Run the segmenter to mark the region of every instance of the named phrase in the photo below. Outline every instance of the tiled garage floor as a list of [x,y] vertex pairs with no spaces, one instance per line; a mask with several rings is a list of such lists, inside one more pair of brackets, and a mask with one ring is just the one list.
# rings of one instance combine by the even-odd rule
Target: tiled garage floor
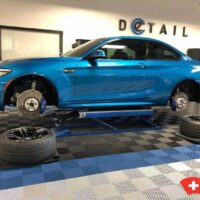
[[31,200],[35,199],[40,200],[90,200],[159,200],[199,200],[199,195],[196,194],[188,196],[180,184],[180,180],[190,176],[200,176],[200,159],[195,159],[197,160],[173,163],[165,165],[161,165],[124,170],[120,171],[116,171],[93,175],[58,181],[50,182],[11,189],[3,190],[0,191],[0,200]]
[[[199,176],[200,168],[200,149],[199,145],[194,145],[178,136],[178,126],[179,116],[166,109],[161,109],[155,111],[155,119],[161,127],[161,130],[156,130],[133,132],[114,134],[79,136],[67,137],[57,139],[57,147],[60,157],[60,162],[58,162],[22,168],[17,168],[9,170],[0,170],[0,200],[35,199],[39,200],[54,199],[96,200],[97,199],[111,200],[136,199],[141,200],[149,199],[153,200],[168,199],[199,199],[199,195],[193,195],[188,197],[179,183],[184,177],[193,176]],[[55,112],[49,117],[44,117],[36,119],[20,116],[18,112],[6,110],[4,113],[0,114],[0,132],[13,128],[24,126],[42,126],[48,128],[54,127]]]
[[72,137],[63,139],[64,138],[57,138],[57,148],[60,155],[60,159],[63,160],[69,159],[89,157],[101,155],[106,155],[122,153],[143,151],[148,150],[160,149],[172,147],[183,146],[191,145],[191,143],[177,136],[174,134],[178,131],[176,127],[167,127],[161,130],[151,131],[147,131],[132,133],[133,132],[128,133],[116,134],[103,135],[85,136]]
[[[161,126],[161,130],[142,131],[136,132],[131,132],[114,134],[94,135],[83,136],[63,137],[57,139],[57,149],[60,156],[60,160],[74,159],[102,155],[106,155],[122,153],[143,151],[148,150],[159,149],[171,147],[184,146],[191,145],[191,143],[179,137],[175,134],[178,133],[178,122],[179,118],[177,114],[173,112],[168,109],[164,108],[165,109],[156,110],[155,115],[155,121]],[[0,132],[2,132],[14,128],[24,126],[42,126],[47,128],[51,128],[55,126],[54,120],[56,116],[55,112],[53,112],[49,108],[50,116],[33,119],[29,117],[25,116],[21,116],[16,110],[7,110],[3,113],[0,114]],[[120,122],[124,121],[124,124],[127,124],[127,118],[121,118]],[[106,119],[112,121],[114,119]],[[131,119],[129,119],[129,125]],[[134,118],[133,121],[134,124]]]

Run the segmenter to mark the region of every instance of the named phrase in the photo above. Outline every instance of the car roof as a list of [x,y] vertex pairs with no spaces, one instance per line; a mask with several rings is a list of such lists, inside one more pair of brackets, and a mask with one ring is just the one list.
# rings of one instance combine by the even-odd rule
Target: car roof
[[114,39],[135,39],[148,40],[160,42],[162,41],[157,39],[147,37],[135,36],[109,36],[111,37],[107,37],[99,38],[100,39],[105,40],[109,39],[107,40]]
[[157,39],[147,37],[133,36],[115,36],[111,37],[106,37],[101,39],[106,39],[104,40],[109,39],[135,39],[146,40],[158,42],[164,43],[166,43],[162,41]]

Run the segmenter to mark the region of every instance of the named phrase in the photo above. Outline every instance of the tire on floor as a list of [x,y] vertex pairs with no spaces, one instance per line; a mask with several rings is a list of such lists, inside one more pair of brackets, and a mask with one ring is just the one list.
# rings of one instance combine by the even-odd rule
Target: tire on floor
[[38,163],[43,161],[50,157],[56,153],[56,140],[55,135],[51,130],[43,128],[38,127],[36,128],[23,128],[13,129],[9,131],[7,131],[0,135],[0,159],[8,163],[22,165],[29,165]]
[[199,116],[191,115],[186,115],[180,119],[180,132],[181,134],[190,138],[195,138],[200,139],[200,114]]

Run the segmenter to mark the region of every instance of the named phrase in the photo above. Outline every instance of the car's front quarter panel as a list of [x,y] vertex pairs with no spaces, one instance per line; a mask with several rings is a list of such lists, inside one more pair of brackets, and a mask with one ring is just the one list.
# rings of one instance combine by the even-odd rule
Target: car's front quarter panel
[[79,61],[79,59],[59,58],[47,58],[45,59],[38,59],[24,60],[9,62],[1,65],[0,68],[9,69],[13,70],[12,71],[12,72],[4,76],[0,76],[0,106],[1,110],[4,106],[3,105],[3,101],[5,93],[5,89],[9,86],[10,83],[21,77],[30,76],[28,75],[33,75],[42,77],[46,79],[53,85],[54,85],[58,93],[59,100],[58,105],[63,105],[63,102],[69,101],[73,96],[75,91],[75,75],[74,73],[70,73],[68,74],[64,72],[64,69],[74,69],[77,64]]

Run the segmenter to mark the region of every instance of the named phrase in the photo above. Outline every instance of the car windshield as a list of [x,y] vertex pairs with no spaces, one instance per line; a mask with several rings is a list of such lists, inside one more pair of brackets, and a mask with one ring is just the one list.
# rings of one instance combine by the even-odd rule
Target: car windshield
[[100,38],[102,39],[98,39],[92,40],[88,42],[77,47],[76,48],[69,51],[62,56],[67,57],[81,57],[91,49],[92,49],[104,40],[105,39]]

